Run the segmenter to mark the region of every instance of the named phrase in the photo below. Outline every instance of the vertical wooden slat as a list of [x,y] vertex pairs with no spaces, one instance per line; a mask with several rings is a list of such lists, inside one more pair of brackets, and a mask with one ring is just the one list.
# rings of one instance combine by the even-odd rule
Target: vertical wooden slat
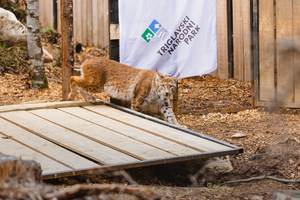
[[109,12],[108,1],[106,0],[104,0],[102,10],[103,8],[103,18],[104,22],[103,25],[104,29],[103,27],[104,33],[104,42],[103,46],[106,47],[110,46],[109,45]]
[[44,2],[45,4],[44,0],[39,0],[39,22],[42,24],[44,24],[43,14],[44,8]]
[[82,12],[81,10],[82,14],[82,43],[83,45],[87,45],[87,41],[88,35],[87,36],[88,31],[87,20],[87,5],[88,1],[86,0],[85,1],[81,1],[82,7]]
[[[293,69],[293,53],[287,53],[283,56],[279,50],[277,50],[277,97],[279,101],[284,102],[290,102],[290,103],[294,102],[294,90]],[[288,37],[291,37],[293,33],[293,0],[276,0],[276,37],[278,42]]]
[[274,4],[273,0],[259,0],[259,39],[260,37],[259,44],[259,48],[260,68],[259,72],[260,74],[259,79],[260,77],[260,89],[259,87],[260,95],[260,101],[271,101],[271,102],[275,101],[275,72],[274,68],[275,62],[275,43],[274,20]]
[[243,24],[243,9],[242,2],[244,1],[238,0],[233,0],[233,40],[234,48],[233,46],[234,54],[234,78],[238,79],[239,80],[243,80],[243,76],[244,72],[243,69],[243,65],[244,61],[243,60],[244,55],[243,51],[244,49]]
[[244,46],[244,57],[243,62],[244,60],[243,67],[244,67],[243,72],[244,72],[243,76],[243,80],[246,81],[251,81],[251,39],[250,20],[250,1],[248,0],[244,0],[246,1],[242,1],[243,13],[243,28]]
[[[295,87],[295,101],[296,103],[300,103],[300,77],[299,79],[300,73],[300,57],[299,53],[295,52],[294,53],[294,68],[295,74],[294,72],[294,77],[295,83],[294,81]],[[294,38],[299,40],[300,36],[300,0],[294,0],[293,3],[293,30]],[[298,40],[298,44],[300,43]]]
[[93,26],[92,16],[93,18],[92,13],[92,0],[87,0],[87,30],[88,28],[87,37],[87,46],[92,46],[93,32],[93,27],[92,24]]
[[104,14],[103,10],[104,6],[104,2],[108,1],[106,0],[98,0],[98,10],[99,8],[98,17],[98,22],[99,26],[98,39],[99,37],[98,42],[99,42],[98,45],[99,48],[103,48],[104,42]]
[[82,23],[82,5],[81,0],[74,0],[74,35],[75,45],[83,42],[82,35],[83,30]]
[[100,1],[98,0],[92,0],[92,17],[91,15],[92,19],[92,46],[98,46],[99,31],[99,27],[98,23],[99,19],[98,16],[99,10],[97,1]]
[[217,29],[218,49],[218,69],[215,73],[219,78],[226,79],[228,78],[228,45],[227,26],[227,0],[217,0]]
[[62,0],[57,0],[57,30],[60,34],[61,32],[61,7],[60,9],[61,2],[60,1]]

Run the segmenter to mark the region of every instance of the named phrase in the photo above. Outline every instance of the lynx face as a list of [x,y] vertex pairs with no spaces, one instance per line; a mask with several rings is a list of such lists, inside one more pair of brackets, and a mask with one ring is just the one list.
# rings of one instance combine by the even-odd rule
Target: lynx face
[[157,74],[157,85],[156,90],[158,97],[162,100],[166,100],[171,98],[169,97],[175,93],[176,85],[176,81],[178,77],[179,76],[173,77],[169,77],[163,76],[158,73]]

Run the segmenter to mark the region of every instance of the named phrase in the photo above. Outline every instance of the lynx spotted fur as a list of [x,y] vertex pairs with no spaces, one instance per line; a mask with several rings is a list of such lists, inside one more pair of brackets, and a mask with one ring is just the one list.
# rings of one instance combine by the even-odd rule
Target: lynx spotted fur
[[69,100],[73,100],[77,94],[78,89],[86,101],[92,102],[96,100],[95,97],[88,95],[87,91],[96,92],[107,92],[114,98],[124,100],[131,100],[131,109],[137,111],[141,111],[142,108],[152,101],[155,101],[159,107],[162,114],[169,122],[179,126],[181,126],[177,121],[170,105],[170,96],[174,94],[176,87],[176,82],[179,76],[173,77],[164,76],[160,73],[149,70],[138,69],[104,58],[93,57],[86,60],[82,65],[81,76],[72,76],[70,80],[71,91],[68,97]]

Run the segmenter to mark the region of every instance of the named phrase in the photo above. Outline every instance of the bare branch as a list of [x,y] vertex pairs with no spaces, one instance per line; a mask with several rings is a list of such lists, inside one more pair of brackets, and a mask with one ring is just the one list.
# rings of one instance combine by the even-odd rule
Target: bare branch
[[86,186],[76,185],[65,190],[63,190],[50,194],[44,195],[45,199],[49,199],[66,200],[74,198],[78,198],[86,196],[105,194],[114,193],[128,194],[132,195],[148,200],[155,200],[162,199],[150,191],[149,190],[133,187],[128,187],[120,185],[116,185],[114,184],[112,185],[92,185]]

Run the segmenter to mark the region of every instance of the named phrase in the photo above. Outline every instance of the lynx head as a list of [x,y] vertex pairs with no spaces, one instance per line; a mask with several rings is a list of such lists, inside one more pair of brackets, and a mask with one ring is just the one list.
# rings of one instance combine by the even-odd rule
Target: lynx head
[[156,86],[156,92],[158,96],[161,100],[166,100],[171,98],[169,97],[175,93],[176,86],[176,82],[180,74],[179,74],[175,77],[171,77],[160,74],[162,73],[156,72],[156,79],[157,77]]

